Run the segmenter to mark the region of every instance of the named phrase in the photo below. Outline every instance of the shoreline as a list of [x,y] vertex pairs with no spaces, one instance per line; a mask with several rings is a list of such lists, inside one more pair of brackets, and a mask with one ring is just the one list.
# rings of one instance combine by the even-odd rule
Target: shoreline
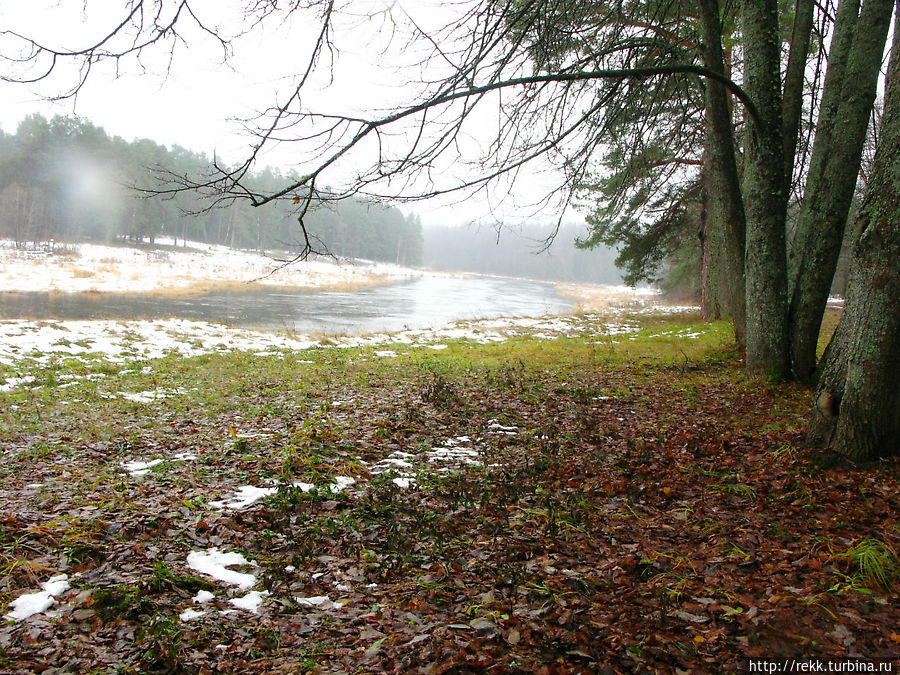
[[288,264],[267,255],[193,242],[183,250],[176,250],[162,242],[152,248],[89,244],[67,245],[55,252],[17,250],[10,242],[0,242],[0,293],[51,293],[148,294],[178,297],[203,294],[222,289],[242,290],[263,287],[274,287],[293,290],[317,290],[350,291],[423,276],[421,271],[389,264],[364,261],[336,262],[310,259],[300,264]]

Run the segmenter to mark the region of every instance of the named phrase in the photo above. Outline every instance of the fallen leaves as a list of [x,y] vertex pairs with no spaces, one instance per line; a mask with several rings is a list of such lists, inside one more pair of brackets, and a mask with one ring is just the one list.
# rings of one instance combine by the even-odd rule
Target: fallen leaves
[[[47,667],[214,672],[492,672],[569,673],[733,670],[748,656],[800,655],[873,656],[895,653],[900,643],[897,587],[869,588],[859,555],[884,555],[898,544],[898,465],[888,461],[873,467],[828,466],[801,449],[806,393],[790,388],[756,388],[725,362],[686,371],[655,366],[475,367],[455,354],[444,369],[412,368],[399,357],[360,367],[334,360],[308,388],[297,385],[287,364],[266,375],[245,376],[225,407],[161,401],[164,423],[120,414],[116,423],[129,431],[113,442],[43,412],[41,432],[18,432],[9,445],[35,451],[34,460],[8,464],[0,485],[0,563],[4,564],[3,609],[63,572],[72,586],[55,596],[55,612],[0,626],[0,666],[12,672],[36,672]],[[138,479],[123,472],[122,458],[173,457],[190,450],[193,461],[166,462]],[[247,485],[259,486],[239,511],[210,506]],[[69,456],[40,453],[56,437]],[[229,368],[225,356],[203,366]],[[323,489],[289,489],[295,483]]]

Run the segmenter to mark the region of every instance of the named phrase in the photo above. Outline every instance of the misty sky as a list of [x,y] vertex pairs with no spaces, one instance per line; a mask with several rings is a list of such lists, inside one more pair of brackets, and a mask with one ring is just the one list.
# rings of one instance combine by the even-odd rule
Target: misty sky
[[[47,116],[76,113],[124,139],[149,138],[169,146],[176,144],[235,162],[243,158],[251,141],[238,120],[253,118],[259,110],[284,97],[294,75],[306,61],[315,26],[303,15],[281,25],[254,32],[234,42],[234,54],[229,67],[223,63],[221,47],[200,31],[187,32],[188,46],[178,46],[168,72],[166,51],[148,52],[139,64],[131,58],[120,63],[118,73],[111,62],[94,68],[87,86],[75,98],[53,104],[40,97],[55,94],[73,80],[64,77],[39,86],[0,84],[0,124],[10,133],[27,113],[39,112]],[[386,108],[415,96],[417,90],[407,83],[401,67],[410,65],[415,57],[385,39],[383,22],[362,17],[347,19],[337,34],[341,50],[335,62],[333,83],[321,78],[310,86],[307,99],[316,110],[360,112]],[[34,0],[27,2],[0,2],[0,26],[37,37],[48,43],[76,49],[106,29],[122,12],[122,0],[89,0],[87,15],[81,11],[82,3]],[[513,217],[508,205],[475,197],[458,204],[458,197],[441,201],[403,205],[404,210],[418,213],[428,222],[457,223],[483,219]],[[239,8],[239,0],[195,0],[195,6],[226,31],[234,30],[235,21],[228,16]],[[263,163],[288,169],[296,158],[289,147],[273,147],[261,158]],[[416,20],[432,27],[442,24],[441,10],[422,2],[409,4],[417,10]],[[523,177],[513,189],[533,195],[543,179],[539,174]],[[385,8],[387,0],[365,0],[351,5],[362,8],[370,1],[373,7]],[[558,214],[548,213],[542,219],[551,220]]]

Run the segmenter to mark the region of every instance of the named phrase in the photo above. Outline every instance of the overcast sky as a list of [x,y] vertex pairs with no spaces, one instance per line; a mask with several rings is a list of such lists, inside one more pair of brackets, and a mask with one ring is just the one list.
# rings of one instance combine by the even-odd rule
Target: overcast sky
[[[234,42],[235,52],[230,67],[223,64],[222,51],[214,41],[196,31],[186,33],[188,44],[177,48],[170,68],[164,51],[146,53],[140,65],[132,59],[121,62],[118,73],[111,62],[94,69],[87,85],[76,98],[52,104],[40,97],[58,92],[66,78],[39,87],[0,83],[0,122],[6,132],[13,132],[18,122],[28,113],[39,112],[46,116],[77,113],[114,135],[127,139],[148,138],[169,146],[176,144],[235,162],[244,157],[251,140],[237,120],[251,118],[289,88],[291,74],[305,64],[316,26],[305,16],[298,16],[285,24],[255,32]],[[415,56],[385,49],[382,25],[377,19],[348,19],[345,28],[355,25],[338,37],[342,48],[335,65],[333,83],[321,80],[310,87],[310,97],[318,110],[363,111],[407,100],[415,93],[389,64],[408,62]],[[36,35],[51,44],[77,49],[105,29],[123,12],[122,0],[88,0],[88,14],[82,13],[82,3],[54,0],[0,1],[0,26],[25,34]],[[426,222],[457,223],[490,218],[491,209],[501,220],[509,206],[477,197],[458,203],[457,199],[401,206],[404,210],[419,213]],[[226,31],[233,28],[238,0],[196,0],[192,3]],[[288,169],[293,158],[289,150],[273,147],[262,159],[263,163]],[[445,19],[424,1],[411,3],[419,13],[416,21],[438,25]],[[522,178],[516,188],[532,196],[540,187],[540,176]],[[366,5],[385,6],[386,0],[354,0],[353,8]],[[547,213],[543,219],[550,220],[557,214]]]

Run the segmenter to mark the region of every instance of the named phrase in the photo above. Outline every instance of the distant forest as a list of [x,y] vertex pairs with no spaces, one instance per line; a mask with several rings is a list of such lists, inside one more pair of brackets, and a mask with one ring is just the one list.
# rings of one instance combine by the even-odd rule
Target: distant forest
[[[82,119],[58,116],[50,120],[31,114],[20,123],[14,135],[0,131],[0,237],[21,244],[50,241],[77,242],[152,241],[165,235],[179,241],[196,241],[254,250],[300,250],[299,229],[293,207],[288,201],[258,208],[239,202],[227,208],[204,209],[208,204],[192,193],[180,193],[171,198],[144,197],[130,186],[153,186],[153,171],[161,167],[178,175],[203,173],[212,169],[209,157],[175,145],[171,149],[146,139],[127,142]],[[422,226],[417,216],[405,216],[399,209],[359,198],[320,205],[306,216],[307,227],[333,255],[417,265],[422,263]],[[273,192],[290,179],[268,168],[251,176],[247,184],[262,193]]]
[[[130,142],[107,134],[103,129],[77,117],[32,115],[24,118],[13,135],[0,130],[0,237],[22,246],[45,242],[153,242],[163,236],[181,243],[195,241],[259,251],[298,251],[301,246],[295,208],[288,200],[258,208],[239,201],[227,208],[204,209],[209,204],[190,191],[168,197],[144,196],[131,186],[153,187],[155,171],[162,169],[178,175],[195,175],[212,170],[211,158],[176,145],[168,148],[146,138]],[[579,250],[573,244],[577,236],[583,233],[573,225],[563,226],[549,251],[536,254],[551,227],[539,224],[502,231],[500,237],[492,227],[422,226],[419,217],[377,202],[358,198],[318,204],[305,218],[308,230],[321,241],[321,246],[336,256],[391,262],[404,265],[568,281],[620,283],[621,276],[614,263],[616,252],[610,249]],[[261,193],[273,193],[292,178],[269,168],[249,176],[248,185]]]
[[565,223],[556,234],[548,251],[540,252],[544,241],[554,232],[552,225],[530,225],[519,228],[504,228],[499,231],[489,226],[475,227],[427,226],[424,230],[424,245],[423,262],[426,266],[438,269],[455,270],[552,280],[609,284],[622,284],[621,272],[615,265],[617,253],[614,249],[602,247],[586,250],[576,248],[575,239],[586,234],[585,228]]

